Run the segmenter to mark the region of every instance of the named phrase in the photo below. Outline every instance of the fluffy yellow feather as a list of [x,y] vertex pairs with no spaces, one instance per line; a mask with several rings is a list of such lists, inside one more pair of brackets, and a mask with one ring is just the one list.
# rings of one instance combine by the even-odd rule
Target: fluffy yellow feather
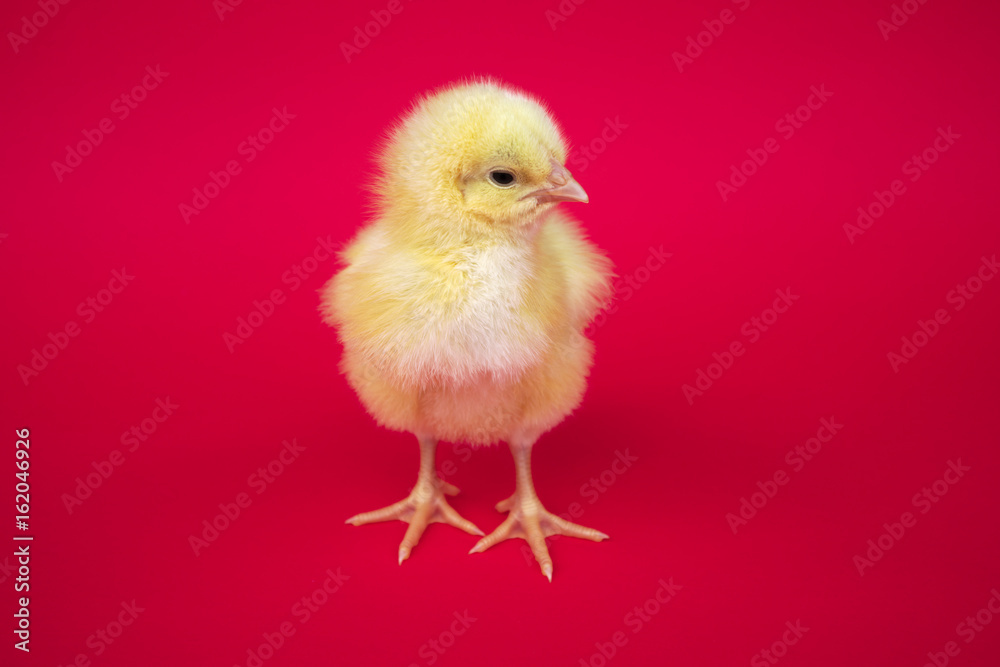
[[458,491],[438,478],[433,467],[437,440],[483,444],[508,441],[518,466],[517,491],[497,508],[511,513],[506,522],[472,549],[478,552],[505,538],[520,535],[528,539],[544,573],[551,579],[552,566],[543,537],[560,532],[599,541],[607,536],[548,514],[536,497],[530,475],[530,450],[535,441],[581,403],[594,348],[582,332],[610,294],[611,263],[556,206],[559,201],[587,202],[587,195],[564,167],[568,149],[561,132],[541,102],[526,94],[488,79],[453,85],[419,99],[388,134],[380,152],[376,216],[342,252],[343,269],[322,289],[322,310],[326,321],[337,328],[345,350],[340,367],[368,411],[385,427],[415,433],[421,446],[421,469],[413,494],[397,504],[348,519],[355,524],[398,518],[411,524],[400,548],[399,562],[408,557],[428,522],[443,521],[480,535],[481,531],[450,508],[443,494]]

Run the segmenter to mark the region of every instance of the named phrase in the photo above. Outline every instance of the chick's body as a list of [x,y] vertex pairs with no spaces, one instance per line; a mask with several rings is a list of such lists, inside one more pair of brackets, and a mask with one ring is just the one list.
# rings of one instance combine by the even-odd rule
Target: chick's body
[[[345,350],[340,366],[366,408],[383,426],[416,434],[421,444],[421,473],[413,494],[401,503],[350,519],[355,524],[398,517],[411,524],[399,554],[402,563],[428,521],[441,520],[481,535],[477,528],[457,515],[434,487],[448,487],[432,473],[436,440],[485,444],[507,440],[519,466],[518,489],[509,501],[510,520],[538,523],[533,548],[546,575],[552,574],[543,536],[554,532],[530,482],[529,451],[539,435],[559,423],[582,399],[594,349],[582,332],[609,294],[610,263],[584,236],[576,224],[553,206],[557,201],[586,201],[586,195],[562,164],[566,158],[565,142],[543,106],[526,95],[486,80],[448,88],[421,100],[391,132],[381,153],[377,216],[341,253],[345,266],[323,289],[323,309],[327,321],[337,327]],[[476,545],[484,549],[508,535],[493,534]],[[589,539],[607,537],[592,530]]]
[[594,252],[573,223],[554,211],[531,232],[531,238],[498,239],[447,249],[393,242],[392,220],[380,220],[364,231],[344,253],[349,265],[329,284],[327,297],[345,345],[342,369],[368,410],[383,426],[415,433],[432,433],[441,440],[487,444],[509,439],[516,432],[542,433],[555,425],[580,403],[592,357],[592,345],[580,332],[597,307],[602,285],[606,284],[606,260]]

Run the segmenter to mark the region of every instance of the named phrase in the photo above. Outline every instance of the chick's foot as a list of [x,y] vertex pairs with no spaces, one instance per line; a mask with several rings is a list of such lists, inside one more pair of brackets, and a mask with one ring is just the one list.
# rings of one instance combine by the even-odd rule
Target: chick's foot
[[456,512],[446,500],[445,495],[455,495],[459,492],[455,486],[436,478],[432,480],[420,480],[406,499],[380,509],[355,515],[345,522],[357,526],[365,524],[398,519],[410,524],[399,547],[399,564],[407,559],[430,523],[446,523],[461,529],[470,534],[481,536],[485,534],[476,526]]
[[430,523],[447,523],[479,537],[484,534],[480,529],[457,513],[447,502],[445,495],[455,495],[459,493],[458,488],[440,479],[434,469],[437,440],[428,436],[418,436],[420,447],[420,466],[416,485],[407,498],[383,508],[353,516],[344,522],[355,526],[371,523],[398,519],[410,524],[399,547],[399,564],[407,559]]
[[496,510],[509,513],[507,519],[489,535],[484,537],[470,550],[469,554],[482,552],[500,542],[512,538],[521,538],[527,541],[543,573],[551,583],[553,568],[552,561],[546,545],[545,538],[553,535],[564,535],[597,541],[607,540],[609,536],[599,531],[567,521],[547,511],[534,494],[520,494],[516,492],[511,497],[497,503]]

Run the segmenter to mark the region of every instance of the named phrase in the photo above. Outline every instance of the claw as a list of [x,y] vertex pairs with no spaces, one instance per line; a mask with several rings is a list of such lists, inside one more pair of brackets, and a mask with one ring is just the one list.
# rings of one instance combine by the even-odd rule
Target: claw
[[500,512],[508,512],[512,506],[513,496],[500,501],[495,505],[495,509]]
[[447,495],[454,496],[460,493],[460,490],[455,486],[447,482],[440,480],[440,486],[441,490]]
[[470,550],[470,554],[482,552],[503,540],[508,539],[513,529],[513,522],[511,518],[507,518],[494,532],[478,541],[474,547]]

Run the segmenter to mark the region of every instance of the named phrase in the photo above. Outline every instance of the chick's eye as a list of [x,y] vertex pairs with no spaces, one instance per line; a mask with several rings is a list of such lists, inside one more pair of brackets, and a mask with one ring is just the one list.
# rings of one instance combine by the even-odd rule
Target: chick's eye
[[500,187],[509,187],[514,184],[515,180],[514,174],[505,170],[492,170],[488,175],[491,182]]

